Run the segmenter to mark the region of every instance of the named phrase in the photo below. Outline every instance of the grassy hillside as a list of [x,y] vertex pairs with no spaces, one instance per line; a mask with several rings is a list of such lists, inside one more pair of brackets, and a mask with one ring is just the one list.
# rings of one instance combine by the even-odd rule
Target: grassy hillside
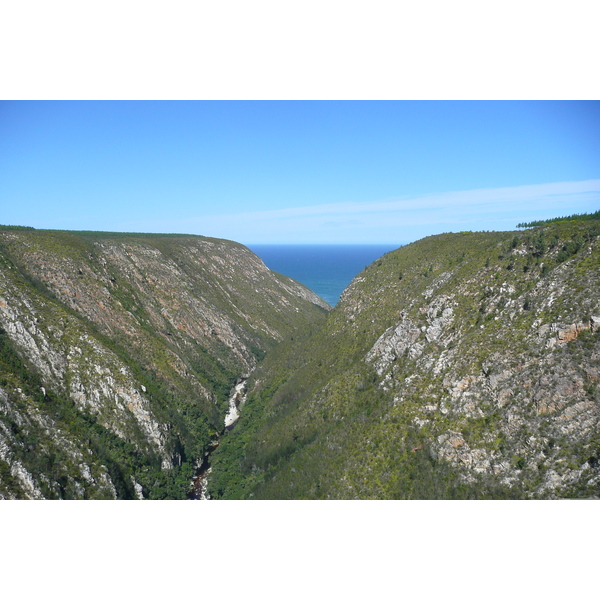
[[4,497],[185,497],[194,471],[214,435],[222,429],[230,390],[239,377],[247,376],[269,350],[296,330],[323,320],[328,307],[321,299],[293,280],[269,271],[250,250],[233,242],[197,236],[45,231],[6,227],[0,233],[0,494]]
[[588,497],[600,495],[599,379],[600,375],[600,224],[595,220],[571,219],[520,232],[464,233],[432,236],[386,254],[356,277],[321,327],[309,327],[287,339],[253,374],[243,416],[235,430],[227,434],[214,454],[209,490],[213,498],[529,498]]

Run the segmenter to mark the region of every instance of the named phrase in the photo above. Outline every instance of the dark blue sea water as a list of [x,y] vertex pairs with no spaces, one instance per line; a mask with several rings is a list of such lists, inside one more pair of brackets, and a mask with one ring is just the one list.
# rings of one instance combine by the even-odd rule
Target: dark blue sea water
[[395,249],[399,246],[381,245],[247,245],[251,250],[257,254],[270,269],[288,276],[302,283],[326,301],[333,306],[338,302],[342,292],[360,271],[387,252]]

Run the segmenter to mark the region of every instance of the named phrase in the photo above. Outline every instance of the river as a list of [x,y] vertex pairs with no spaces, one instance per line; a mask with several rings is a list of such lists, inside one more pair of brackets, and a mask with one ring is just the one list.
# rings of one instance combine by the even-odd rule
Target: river
[[210,456],[219,445],[219,439],[225,432],[232,430],[239,418],[241,408],[246,400],[247,393],[246,386],[247,378],[240,378],[231,391],[229,399],[229,409],[224,420],[224,427],[220,434],[215,435],[208,449],[205,453],[202,463],[199,467],[192,483],[192,490],[190,494],[190,499],[197,500],[210,500],[210,496],[207,489],[208,485],[208,478],[211,472],[210,461]]

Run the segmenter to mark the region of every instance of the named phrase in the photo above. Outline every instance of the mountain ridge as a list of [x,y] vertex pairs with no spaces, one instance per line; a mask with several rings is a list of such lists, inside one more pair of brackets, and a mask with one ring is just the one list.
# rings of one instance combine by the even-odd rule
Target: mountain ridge
[[[202,236],[52,231],[0,227],[0,497],[9,498],[186,498],[195,473],[210,455],[210,473],[202,488],[211,498],[301,499],[600,498],[600,225],[596,219],[563,219],[521,231],[449,233],[426,237],[383,255],[356,276],[333,309],[299,283],[267,269],[261,260],[241,244]],[[231,409],[231,390],[247,389],[235,428],[223,432],[225,414]]]
[[[262,261],[246,248],[234,242],[206,237],[8,229],[0,230],[0,322],[3,352],[1,365],[0,462],[9,484],[0,488],[4,497],[185,497],[191,478],[227,411],[229,390],[240,376],[247,376],[264,354],[298,326],[321,319],[329,306],[301,284],[267,269]],[[87,451],[85,460],[72,453],[79,443]],[[33,376],[36,386],[26,385]]]
[[598,375],[600,366],[600,259],[598,222],[573,220],[521,232],[467,232],[426,237],[381,257],[356,277],[318,331],[297,343],[284,342],[253,374],[248,383],[249,394],[239,426],[224,439],[214,455],[209,491],[214,498],[543,498],[600,496]]

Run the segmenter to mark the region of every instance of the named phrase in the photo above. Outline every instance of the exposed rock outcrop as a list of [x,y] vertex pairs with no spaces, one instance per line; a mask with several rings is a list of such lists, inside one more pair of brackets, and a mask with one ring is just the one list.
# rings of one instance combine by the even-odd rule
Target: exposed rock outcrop
[[[0,390],[6,393],[0,417],[0,494],[6,497],[172,497],[179,472],[196,461],[221,425],[228,408],[228,391],[237,378],[250,372],[269,349],[298,328],[323,319],[329,305],[301,284],[269,270],[257,256],[237,243],[197,236],[83,233],[1,230],[0,236]],[[52,466],[33,457],[33,447],[38,439],[46,440],[38,450],[51,458]],[[41,416],[32,422],[29,406]],[[78,458],[74,449],[80,444],[84,455]]]
[[254,423],[241,422],[235,433],[244,437],[243,455],[226,439],[214,455],[211,494],[226,497],[295,498],[507,498],[600,497],[600,227],[597,222],[572,220],[522,232],[461,233],[431,236],[387,254],[357,275],[329,316],[323,328],[298,346],[287,345],[258,368],[249,385],[249,400],[264,407]]

